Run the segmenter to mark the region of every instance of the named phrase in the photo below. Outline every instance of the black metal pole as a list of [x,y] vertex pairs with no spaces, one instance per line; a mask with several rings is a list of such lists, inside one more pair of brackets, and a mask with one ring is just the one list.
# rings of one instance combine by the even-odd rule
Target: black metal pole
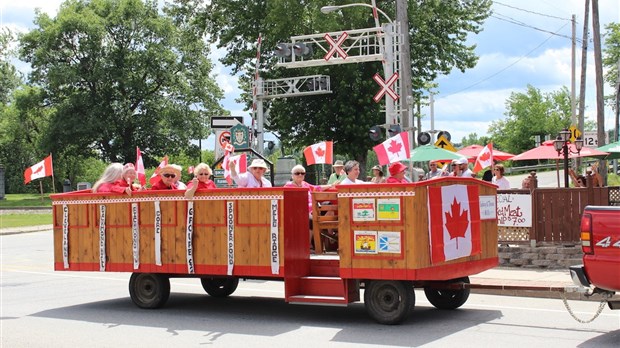
[[567,188],[569,187],[568,180],[568,152],[569,150],[567,145],[565,141],[563,147],[564,167],[564,178],[565,188]]

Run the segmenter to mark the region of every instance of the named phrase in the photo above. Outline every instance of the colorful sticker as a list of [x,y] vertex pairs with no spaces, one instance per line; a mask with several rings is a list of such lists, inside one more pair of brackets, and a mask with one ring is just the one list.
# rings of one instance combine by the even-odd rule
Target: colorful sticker
[[386,198],[377,200],[378,220],[401,220],[400,214],[401,202],[399,198]]
[[377,231],[354,231],[354,246],[356,254],[377,254]]
[[402,249],[401,244],[401,232],[396,232],[378,231],[378,253],[395,253],[400,254]]
[[375,221],[375,199],[352,199],[353,215],[353,221]]

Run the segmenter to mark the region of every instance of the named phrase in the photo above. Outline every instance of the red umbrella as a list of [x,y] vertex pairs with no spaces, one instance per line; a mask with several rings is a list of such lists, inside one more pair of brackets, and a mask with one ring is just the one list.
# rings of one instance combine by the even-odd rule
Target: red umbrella
[[[554,141],[550,140],[542,143],[540,146],[517,155],[512,158],[513,161],[524,160],[547,159],[562,159],[563,157],[561,153],[559,156],[553,145]],[[596,150],[596,149],[585,147],[582,148],[578,155],[574,144],[570,143],[569,146],[569,158],[586,157],[604,157],[608,155],[608,153]]]
[[[457,151],[460,154],[468,157],[469,162],[475,162],[476,158],[480,153],[484,147],[480,145],[474,144],[475,145],[470,145]],[[505,152],[493,149],[493,159],[497,161],[504,161],[512,159],[515,155]]]

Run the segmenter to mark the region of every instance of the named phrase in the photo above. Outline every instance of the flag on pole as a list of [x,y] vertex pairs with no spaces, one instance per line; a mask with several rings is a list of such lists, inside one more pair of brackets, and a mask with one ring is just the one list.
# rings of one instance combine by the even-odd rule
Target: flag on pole
[[52,154],[51,154],[40,162],[26,169],[24,173],[24,184],[27,184],[33,180],[41,178],[48,176],[53,176]]
[[377,154],[378,160],[380,165],[384,165],[396,162],[403,160],[409,159],[410,155],[410,148],[408,136],[408,132],[402,132],[388,139],[381,144],[377,145],[373,149]]
[[231,161],[235,161],[236,165],[235,166],[236,172],[239,174],[247,172],[247,158],[246,154],[243,154],[232,156],[228,153],[227,153],[222,163],[222,167],[224,168],[224,176],[227,181],[229,185],[232,185],[232,181],[229,163]]
[[494,144],[490,143],[485,146],[477,156],[473,170],[474,174],[490,166],[492,166],[493,162],[493,145]]
[[324,141],[319,143],[309,146],[304,149],[304,153],[306,161],[308,165],[319,164],[331,164],[333,161],[333,141]]
[[141,152],[139,148],[140,147],[136,147],[136,162],[135,166],[137,175],[141,186],[145,186],[146,184],[145,168]]
[[429,236],[431,247],[431,263],[433,264],[470,256],[481,254],[481,227],[479,193],[477,186],[455,185],[437,187],[428,187]]
[[155,184],[160,179],[158,176],[158,175],[162,168],[164,168],[167,164],[168,166],[168,156],[166,155],[160,163],[158,167],[157,167],[149,180],[149,182],[151,185],[151,186]]

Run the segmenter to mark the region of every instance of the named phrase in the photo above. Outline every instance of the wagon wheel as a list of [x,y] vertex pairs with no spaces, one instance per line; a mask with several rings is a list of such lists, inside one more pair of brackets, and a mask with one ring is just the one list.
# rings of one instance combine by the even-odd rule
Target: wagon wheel
[[167,301],[170,294],[170,283],[168,277],[160,274],[144,273],[132,273],[129,284],[129,291],[132,301],[140,308],[148,309],[161,308]]
[[[424,288],[425,295],[430,303],[435,307],[439,309],[456,309],[463,305],[468,299],[470,292],[470,288],[456,290]],[[470,282],[469,277],[464,277],[447,281],[447,283],[457,283],[461,282],[469,284]]]
[[370,316],[377,322],[390,325],[399,323],[406,319],[411,309],[413,309],[415,302],[415,295],[413,287],[410,283],[399,281],[370,281],[366,283],[364,295],[364,301],[366,309]]
[[232,294],[236,290],[239,281],[238,278],[232,277],[202,277],[201,282],[202,286],[207,293],[211,296],[216,297],[226,297]]

